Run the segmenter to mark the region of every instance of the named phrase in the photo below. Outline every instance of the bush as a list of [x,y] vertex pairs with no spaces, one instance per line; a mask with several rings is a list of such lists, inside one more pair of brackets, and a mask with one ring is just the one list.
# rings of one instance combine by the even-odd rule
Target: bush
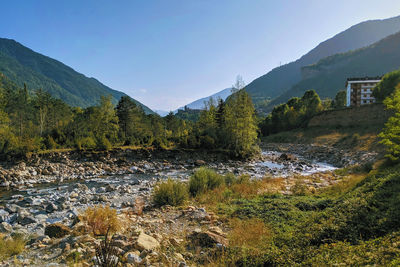
[[188,198],[188,191],[187,186],[184,182],[175,181],[169,178],[167,181],[160,183],[155,186],[153,194],[153,201],[156,206],[170,205],[175,206],[182,205]]
[[112,147],[112,145],[108,139],[103,135],[97,142],[96,147],[99,150],[103,150],[107,151],[111,149]]
[[85,137],[81,138],[77,138],[75,141],[75,148],[78,150],[90,149],[94,149],[96,147],[96,143],[92,137]]
[[190,177],[189,184],[189,191],[192,196],[195,196],[199,194],[215,188],[220,186],[225,183],[224,182],[224,178],[223,176],[218,174],[213,170],[203,167],[202,167],[195,171],[195,173]]
[[57,148],[58,145],[57,144],[54,139],[50,136],[48,136],[44,139],[44,143],[47,149],[53,149]]
[[91,207],[87,208],[85,212],[81,215],[82,220],[86,222],[92,229],[93,235],[98,236],[106,236],[107,232],[114,233],[120,230],[122,225],[117,216],[117,211],[107,206],[98,205],[98,206]]

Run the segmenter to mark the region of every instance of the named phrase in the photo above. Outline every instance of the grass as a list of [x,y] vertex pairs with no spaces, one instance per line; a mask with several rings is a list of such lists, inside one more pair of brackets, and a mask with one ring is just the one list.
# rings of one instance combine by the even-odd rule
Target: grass
[[348,127],[344,128],[314,127],[297,129],[268,136],[262,138],[263,142],[268,143],[291,143],[310,144],[334,146],[334,147],[346,149],[352,149],[360,151],[383,151],[384,147],[380,144],[377,136],[381,129],[372,125],[364,127]]
[[0,235],[0,260],[6,259],[12,256],[14,256],[20,254],[25,248],[26,242],[25,238],[21,235],[15,235],[11,237],[3,236],[5,235]]
[[309,192],[290,195],[283,195],[276,192],[286,184],[282,179],[266,178],[260,181],[252,181],[244,179],[240,182],[230,182],[198,195],[191,200],[216,212],[230,227],[229,238],[229,247],[221,254],[217,254],[210,261],[211,266],[287,266],[291,265],[310,266],[343,265],[375,265],[398,266],[400,253],[400,199],[400,165],[390,166],[380,163],[374,165],[374,169],[368,173],[370,169],[362,166],[339,170],[335,174],[341,181],[331,186],[317,190],[313,194]]

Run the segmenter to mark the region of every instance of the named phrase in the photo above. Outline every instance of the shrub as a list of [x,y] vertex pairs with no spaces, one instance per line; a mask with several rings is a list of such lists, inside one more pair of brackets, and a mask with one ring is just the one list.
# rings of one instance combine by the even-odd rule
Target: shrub
[[82,220],[86,222],[92,229],[93,235],[98,236],[102,236],[106,235],[108,231],[111,233],[115,233],[121,229],[121,223],[117,216],[117,211],[107,206],[97,205],[99,206],[95,206],[87,208],[85,212],[81,215]]
[[96,147],[98,150],[104,150],[106,151],[111,149],[112,147],[112,145],[108,139],[103,135],[104,136],[101,136],[97,142]]
[[169,178],[167,181],[157,184],[154,189],[153,196],[153,201],[156,206],[170,205],[175,206],[182,205],[188,198],[188,191],[187,186],[184,182],[175,181]]
[[204,167],[200,167],[202,168],[197,169],[194,174],[190,177],[189,184],[189,190],[192,196],[196,196],[200,193],[204,193],[208,190],[213,189],[220,186],[225,183],[224,182],[224,178],[223,176],[218,174],[214,171],[210,169]]
[[44,143],[47,149],[53,149],[57,148],[57,144],[53,138],[54,137],[48,136],[47,136],[44,141]]
[[22,235],[17,234],[11,237],[6,237],[2,235],[0,235],[0,259],[5,259],[15,255],[17,255],[23,251],[25,247],[26,241]]
[[300,179],[297,179],[295,183],[291,189],[291,190],[294,195],[300,196],[304,196],[308,194],[309,192],[307,185]]
[[96,144],[93,138],[91,137],[84,137],[82,138],[77,138],[75,141],[75,148],[78,150],[90,149],[94,149],[96,146]]

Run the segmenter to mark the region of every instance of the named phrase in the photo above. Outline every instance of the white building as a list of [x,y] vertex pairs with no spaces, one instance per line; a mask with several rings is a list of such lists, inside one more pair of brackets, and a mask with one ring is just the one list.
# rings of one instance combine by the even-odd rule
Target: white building
[[381,81],[382,77],[366,77],[362,78],[348,78],[346,83],[347,91],[347,106],[358,106],[368,104],[375,103],[375,99],[372,95],[372,91],[375,86]]

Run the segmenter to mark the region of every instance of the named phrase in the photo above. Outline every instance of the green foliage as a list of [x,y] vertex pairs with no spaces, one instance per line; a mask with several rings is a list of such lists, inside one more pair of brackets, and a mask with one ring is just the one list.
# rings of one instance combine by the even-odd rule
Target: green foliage
[[[267,111],[272,110],[274,106],[285,102],[292,97],[299,96],[310,88],[315,88],[317,93],[323,98],[328,97],[333,98],[339,88],[343,88],[347,78],[352,77],[375,77],[398,69],[400,60],[400,50],[398,49],[400,42],[400,32],[383,39],[376,43],[363,48],[327,57],[319,61],[313,61],[303,65],[302,70],[303,78],[298,70],[297,74],[297,81],[280,91],[280,95],[273,99],[268,106]],[[279,79],[283,82],[290,81],[290,78],[286,74],[276,75],[275,79]],[[278,90],[273,86],[269,87],[264,85],[263,89],[268,88],[271,90]]]
[[146,115],[142,108],[132,99],[126,96],[122,97],[116,107],[113,106],[111,95],[101,97],[98,105],[88,107],[83,109],[70,107],[62,101],[54,98],[48,93],[40,89],[31,94],[27,87],[19,88],[12,83],[4,76],[0,74],[0,157],[4,158],[10,156],[23,156],[28,153],[46,149],[66,148],[108,150],[115,146],[125,145],[166,149],[175,147],[190,148],[221,149],[236,156],[245,157],[249,156],[256,150],[257,128],[255,124],[254,111],[251,101],[245,92],[238,92],[236,97],[232,97],[229,104],[219,101],[218,108],[212,100],[208,104],[206,110],[202,111],[199,119],[196,123],[180,119],[171,113],[163,118],[157,115]]
[[261,128],[263,135],[269,135],[271,134],[294,129],[306,126],[310,118],[323,110],[323,106],[321,101],[319,97],[314,90],[306,91],[302,98],[295,97],[290,99],[286,104],[282,104],[275,107],[271,113],[266,118],[261,124]]
[[267,243],[261,255],[254,255],[250,252],[240,255],[234,250],[228,250],[229,259],[235,264],[242,262],[257,262],[261,265],[279,266],[284,265],[356,265],[383,265],[398,264],[398,258],[400,254],[398,243],[400,239],[400,217],[398,193],[400,189],[400,164],[392,167],[385,166],[380,169],[372,171],[367,177],[359,175],[351,175],[345,180],[337,184],[335,189],[328,189],[311,196],[288,196],[272,194],[265,194],[246,199],[236,198],[221,206],[219,210],[227,216],[244,220],[251,218],[259,218],[272,228],[273,236]]
[[157,184],[154,189],[153,196],[153,201],[156,206],[161,206],[165,205],[178,206],[183,204],[188,198],[188,189],[186,183],[178,181],[173,180],[169,178],[168,180]]
[[225,121],[224,134],[227,141],[227,146],[236,156],[247,157],[258,151],[257,143],[258,131],[258,127],[256,123],[255,112],[251,99],[247,92],[243,89],[242,89],[232,95],[228,100],[225,109]]
[[[116,104],[119,99],[126,94],[112,89],[93,78],[89,78],[58,61],[35,52],[12,40],[0,38],[0,68],[3,73],[18,86],[21,87],[25,84],[32,90],[40,88],[52,95],[54,98],[62,100],[72,106],[86,107],[96,105],[100,96],[105,95],[111,95],[113,104]],[[135,101],[137,105],[141,106],[149,114],[153,112],[147,107]]]
[[346,101],[347,94],[345,90],[340,90],[342,91],[338,91],[338,93],[336,95],[332,104],[333,108],[338,109],[346,107]]
[[224,177],[213,170],[203,167],[197,169],[194,173],[190,178],[189,181],[189,191],[192,196],[195,196],[202,193],[220,186],[225,183],[224,182]]
[[75,139],[75,148],[78,150],[92,149],[96,148],[96,143],[92,137],[83,137]]
[[383,130],[378,136],[382,139],[381,143],[385,145],[387,149],[387,157],[394,161],[400,160],[400,83],[391,95],[384,100],[384,103],[387,109],[394,111],[394,116],[390,117]]
[[396,87],[400,84],[400,70],[397,70],[386,74],[373,90],[373,95],[377,100],[378,101],[382,102],[394,92]]

